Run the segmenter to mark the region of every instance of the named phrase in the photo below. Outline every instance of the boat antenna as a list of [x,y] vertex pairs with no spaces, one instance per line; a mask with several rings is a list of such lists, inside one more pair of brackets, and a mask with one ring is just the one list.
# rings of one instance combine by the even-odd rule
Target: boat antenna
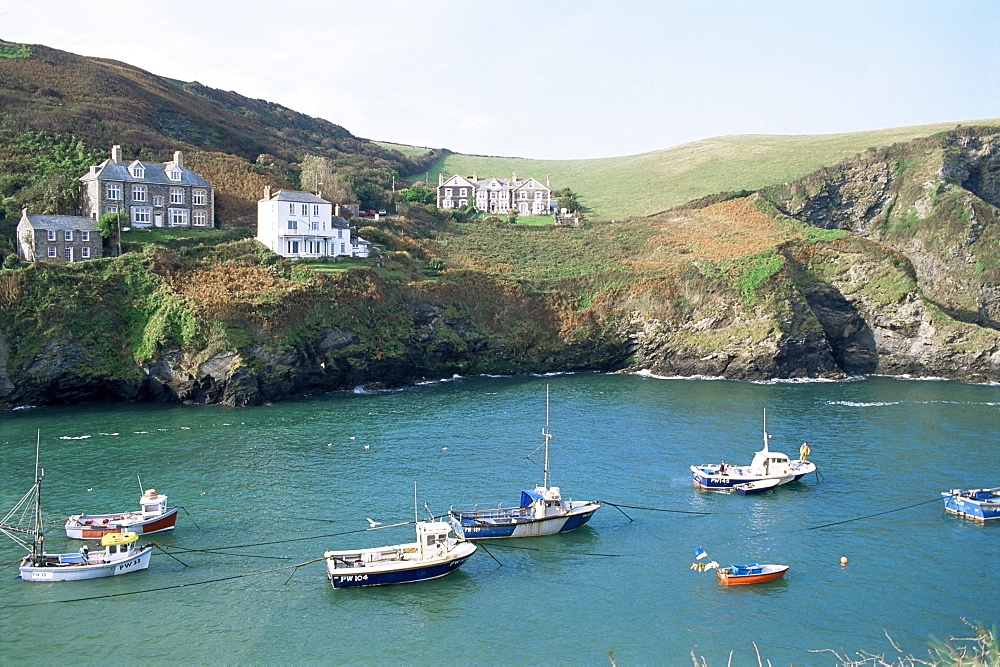
[[549,484],[548,480],[549,472],[549,441],[552,437],[549,431],[549,386],[547,383],[546,388],[546,418],[545,427],[541,430],[545,440],[544,444],[545,446],[544,462],[543,471],[543,488],[548,488]]
[[141,479],[139,475],[137,475],[137,479],[140,487],[140,496],[142,496],[144,492],[142,482],[141,484]]
[[414,512],[415,524],[419,523],[418,511],[417,502],[417,484],[418,483],[414,482]]

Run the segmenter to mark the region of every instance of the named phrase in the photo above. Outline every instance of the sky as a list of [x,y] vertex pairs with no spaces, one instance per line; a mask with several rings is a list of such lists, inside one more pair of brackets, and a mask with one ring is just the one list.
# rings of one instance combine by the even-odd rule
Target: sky
[[581,159],[639,154],[712,137],[739,134],[821,134],[1000,117],[1000,0],[604,0],[503,0],[480,2],[449,0],[294,0],[261,2],[257,0],[0,0],[0,39],[123,61],[160,75],[260,98],[336,123],[359,137],[475,154],[544,159]]

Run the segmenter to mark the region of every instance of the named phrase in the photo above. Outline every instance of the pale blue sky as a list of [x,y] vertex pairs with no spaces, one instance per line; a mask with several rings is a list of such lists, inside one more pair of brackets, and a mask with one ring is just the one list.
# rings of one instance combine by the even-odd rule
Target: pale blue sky
[[84,55],[121,60],[162,75],[262,98],[341,125],[357,136],[479,154],[558,159],[602,157],[641,153],[715,136],[738,134],[815,134],[1000,117],[1000,2],[996,0],[773,0],[739,1],[617,0],[613,2],[496,0],[492,2],[343,0],[269,2],[222,0],[169,0],[162,2],[107,0],[0,0],[0,39],[41,44]]

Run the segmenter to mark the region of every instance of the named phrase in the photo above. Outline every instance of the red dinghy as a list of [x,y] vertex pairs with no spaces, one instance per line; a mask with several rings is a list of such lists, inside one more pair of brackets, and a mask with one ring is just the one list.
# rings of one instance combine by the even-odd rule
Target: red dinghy
[[718,582],[723,585],[751,584],[767,582],[783,577],[788,570],[790,566],[773,564],[752,564],[750,565],[734,565],[716,570]]

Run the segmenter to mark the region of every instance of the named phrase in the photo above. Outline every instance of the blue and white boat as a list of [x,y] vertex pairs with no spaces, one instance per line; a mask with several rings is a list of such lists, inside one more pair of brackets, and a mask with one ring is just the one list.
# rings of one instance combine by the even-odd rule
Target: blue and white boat
[[365,549],[326,551],[324,555],[328,578],[334,588],[358,587],[410,583],[438,578],[451,573],[463,564],[477,549],[476,545],[450,537],[451,525],[443,521],[416,521],[416,542]]
[[773,480],[780,485],[801,479],[804,475],[816,471],[817,466],[804,458],[809,446],[803,443],[802,455],[799,460],[792,460],[784,453],[769,451],[769,440],[772,436],[766,432],[766,409],[764,413],[763,448],[756,452],[749,466],[739,466],[724,463],[695,465],[690,466],[694,484],[705,489],[725,489],[730,490],[737,486]]
[[941,493],[946,511],[979,521],[995,520],[1000,519],[1000,487],[967,490],[955,489]]
[[549,442],[552,436],[549,431],[548,387],[546,393],[546,426],[542,429],[545,450],[543,472],[543,484],[530,490],[522,490],[519,504],[515,506],[499,506],[495,508],[451,509],[449,515],[456,534],[461,538],[468,540],[529,537],[549,535],[571,531],[585,525],[602,504],[596,501],[575,501],[563,498],[559,487],[549,485]]

